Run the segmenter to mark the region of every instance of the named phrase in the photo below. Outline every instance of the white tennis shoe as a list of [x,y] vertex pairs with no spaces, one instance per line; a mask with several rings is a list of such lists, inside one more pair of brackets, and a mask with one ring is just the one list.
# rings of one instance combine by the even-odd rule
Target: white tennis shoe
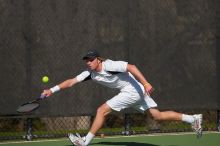
[[86,146],[84,141],[78,133],[76,133],[76,135],[69,133],[68,136],[69,139],[73,145],[78,146]]
[[192,124],[192,128],[195,132],[197,136],[197,138],[201,138],[202,136],[202,114],[195,114],[197,115],[193,115],[194,121]]

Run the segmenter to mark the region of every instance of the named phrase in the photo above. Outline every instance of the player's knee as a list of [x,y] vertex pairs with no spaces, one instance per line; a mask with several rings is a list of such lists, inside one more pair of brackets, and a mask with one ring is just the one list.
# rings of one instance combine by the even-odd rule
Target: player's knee
[[96,116],[101,116],[102,117],[107,116],[110,112],[111,114],[112,110],[107,104],[104,104],[102,105],[98,108],[96,112]]
[[96,115],[99,115],[103,113],[102,111],[103,111],[101,107],[99,107],[96,112]]
[[159,111],[155,112],[153,112],[151,113],[151,117],[155,120],[160,121],[158,120],[162,120],[162,113]]
[[105,109],[101,106],[97,109],[96,114],[96,115],[101,116],[105,116]]

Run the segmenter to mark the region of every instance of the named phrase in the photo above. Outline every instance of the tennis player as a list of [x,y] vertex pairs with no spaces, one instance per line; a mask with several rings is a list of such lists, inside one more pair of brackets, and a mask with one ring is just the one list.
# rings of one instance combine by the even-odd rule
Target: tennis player
[[102,59],[97,51],[93,50],[88,52],[83,58],[88,68],[84,71],[72,79],[68,79],[58,85],[46,90],[41,93],[47,97],[60,90],[71,87],[80,82],[90,79],[94,81],[110,88],[116,88],[120,90],[120,92],[112,98],[107,101],[97,109],[97,113],[90,130],[86,136],[81,138],[80,135],[69,134],[69,138],[71,142],[75,145],[80,146],[87,146],[95,136],[98,130],[102,127],[104,122],[106,118],[113,110],[118,112],[126,108],[133,108],[143,113],[147,111],[156,120],[167,120],[182,121],[191,124],[193,129],[196,133],[197,137],[201,137],[202,133],[202,114],[190,115],[179,113],[172,111],[160,111],[157,109],[157,105],[154,100],[150,96],[150,92],[152,94],[153,88],[140,71],[136,66],[124,61],[115,61],[108,59]]

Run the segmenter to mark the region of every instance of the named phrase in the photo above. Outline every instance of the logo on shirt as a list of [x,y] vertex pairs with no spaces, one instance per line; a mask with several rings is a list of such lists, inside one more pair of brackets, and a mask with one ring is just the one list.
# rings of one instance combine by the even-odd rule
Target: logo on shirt
[[101,81],[102,79],[102,77],[98,76],[97,77],[96,75],[95,80]]

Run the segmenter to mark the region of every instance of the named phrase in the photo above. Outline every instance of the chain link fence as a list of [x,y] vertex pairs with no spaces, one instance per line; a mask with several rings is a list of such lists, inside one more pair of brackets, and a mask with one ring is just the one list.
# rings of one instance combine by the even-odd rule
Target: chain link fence
[[[216,0],[177,1],[173,0],[110,0],[106,1],[98,0],[13,0],[9,1],[0,0],[0,30],[1,34],[0,45],[1,84],[0,93],[0,140],[15,139],[22,139],[62,137],[71,132],[87,133],[95,115],[97,107],[118,92],[113,91],[89,82],[81,84],[75,87],[56,94],[42,102],[40,109],[29,115],[21,115],[16,113],[16,108],[21,104],[39,95],[43,89],[51,87],[68,78],[72,78],[85,68],[82,57],[88,49],[97,49],[104,58],[110,58],[114,60],[124,60],[137,65],[156,90],[153,97],[161,110],[170,109],[193,114],[199,112],[204,114],[204,130],[217,130],[219,117],[219,65],[219,9],[220,3]],[[124,113],[115,113],[109,116],[104,126],[98,134],[104,133],[108,135],[121,134],[125,135],[142,133],[191,131],[191,127],[183,123],[175,122],[155,122],[148,116],[129,111]],[[42,84],[41,77],[45,75],[49,76],[50,80],[49,84]]]
[[[0,117],[0,129],[1,127],[0,136],[0,140],[23,139],[29,140],[41,138],[49,138],[66,137],[68,133],[73,133],[77,132],[83,135],[87,134],[94,117],[92,116],[85,116],[63,117],[27,117],[24,116],[20,117]],[[152,119],[149,115],[145,114],[113,114],[106,118],[105,124],[102,129],[100,129],[96,136],[98,137],[102,134],[110,136],[115,135],[124,135],[145,134],[158,133],[181,132],[192,132],[191,126],[185,123],[172,121],[162,122],[158,122]],[[217,115],[218,117],[217,111],[212,111],[196,111],[202,113],[204,117],[203,126],[204,131],[217,131],[218,126]],[[195,115],[195,111],[191,112],[187,112]]]

